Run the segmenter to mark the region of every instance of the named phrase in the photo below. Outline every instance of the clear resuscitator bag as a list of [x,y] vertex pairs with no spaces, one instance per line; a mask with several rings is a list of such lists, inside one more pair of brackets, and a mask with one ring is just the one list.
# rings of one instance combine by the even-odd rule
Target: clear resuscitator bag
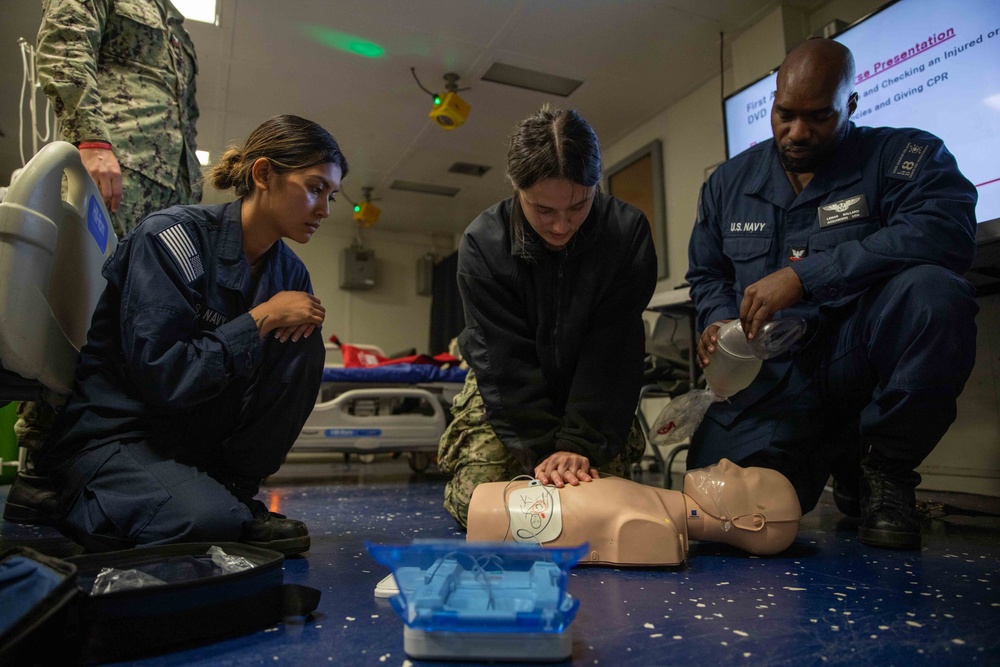
[[787,352],[806,332],[806,322],[800,318],[768,321],[759,330],[753,341],[748,341],[738,318],[721,324],[717,337],[716,348],[710,363],[703,370],[708,388],[694,389],[670,401],[656,418],[648,435],[651,443],[658,446],[669,446],[681,444],[695,433],[712,403],[724,401],[751,384],[760,370],[763,361]]

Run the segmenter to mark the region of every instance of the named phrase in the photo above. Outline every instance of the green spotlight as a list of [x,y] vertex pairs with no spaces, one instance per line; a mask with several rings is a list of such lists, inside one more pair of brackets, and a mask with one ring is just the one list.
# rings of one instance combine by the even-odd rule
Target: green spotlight
[[360,204],[356,204],[354,207],[354,211],[356,212],[360,212],[361,208]]
[[301,28],[307,36],[314,41],[325,46],[369,58],[379,58],[385,55],[385,49],[376,43],[369,41],[357,36],[341,32],[324,26],[314,25],[305,25]]
[[433,102],[434,106],[439,106],[441,103],[441,99],[439,95],[434,95]]

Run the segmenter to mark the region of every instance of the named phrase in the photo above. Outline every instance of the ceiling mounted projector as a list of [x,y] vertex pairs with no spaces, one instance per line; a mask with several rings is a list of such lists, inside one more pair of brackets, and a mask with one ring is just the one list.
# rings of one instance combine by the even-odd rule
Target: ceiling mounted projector
[[471,109],[470,105],[463,100],[457,93],[468,89],[470,88],[458,88],[459,75],[451,72],[444,75],[445,83],[445,88],[448,92],[443,96],[430,92],[420,82],[415,73],[415,68],[411,68],[411,72],[421,89],[431,95],[433,99],[433,106],[428,116],[432,119],[441,127],[446,130],[452,130],[464,124]]

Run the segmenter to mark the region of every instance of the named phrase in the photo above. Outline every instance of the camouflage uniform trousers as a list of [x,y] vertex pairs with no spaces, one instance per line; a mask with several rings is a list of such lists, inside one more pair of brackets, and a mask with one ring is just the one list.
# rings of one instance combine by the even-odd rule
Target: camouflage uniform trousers
[[[133,229],[149,214],[179,204],[196,204],[200,189],[187,178],[187,168],[181,167],[176,189],[168,188],[130,169],[122,167],[123,198],[118,211],[110,214],[116,235],[120,238]],[[32,469],[31,459],[50,431],[55,418],[55,411],[48,402],[27,401],[19,403],[17,413],[18,419],[14,428],[19,446],[26,449],[29,462],[27,468]]]
[[169,188],[144,176],[140,173],[125,167],[121,167],[123,195],[118,211],[110,214],[112,224],[119,239],[136,227],[149,214],[177,205],[195,204],[200,200],[200,189],[187,178],[187,169],[182,167],[175,188]]
[[[463,527],[467,526],[469,504],[476,486],[483,483],[507,481],[525,473],[521,466],[508,452],[488,422],[484,405],[474,374],[470,369],[462,390],[454,399],[452,411],[454,419],[440,438],[437,464],[442,472],[453,475],[445,487],[444,507]],[[637,419],[634,419],[622,451],[616,458],[598,469],[600,473],[630,479],[632,466],[640,460],[646,449],[646,439]]]

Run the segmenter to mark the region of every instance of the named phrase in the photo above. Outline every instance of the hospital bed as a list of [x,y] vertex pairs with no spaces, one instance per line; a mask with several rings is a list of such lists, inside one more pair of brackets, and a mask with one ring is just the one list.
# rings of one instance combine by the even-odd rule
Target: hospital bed
[[[336,452],[359,455],[365,460],[377,453],[407,454],[410,468],[419,473],[428,467],[449,419],[448,410],[454,397],[463,386],[466,370],[457,367],[443,368],[429,364],[396,364],[366,368],[348,367],[329,362],[325,367],[318,401],[291,450],[291,455],[324,452]],[[385,354],[376,347],[367,346],[382,358]]]
[[[82,163],[77,149],[67,142],[54,142],[42,148],[16,177],[0,203],[0,403],[23,400],[45,400],[59,404],[70,392],[79,351],[85,342],[92,315],[106,282],[100,272],[106,259],[114,252],[117,242],[99,192]],[[68,184],[65,200],[61,191],[64,173]]]

